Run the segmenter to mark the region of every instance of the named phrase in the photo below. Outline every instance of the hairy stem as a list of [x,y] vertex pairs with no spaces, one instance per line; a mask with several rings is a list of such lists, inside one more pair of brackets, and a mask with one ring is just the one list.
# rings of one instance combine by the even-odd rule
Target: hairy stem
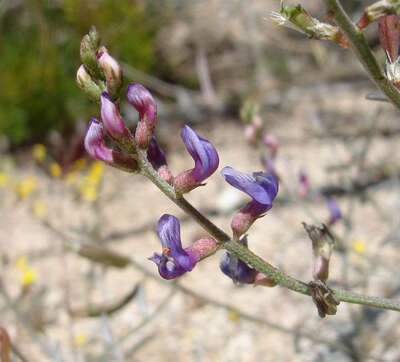
[[333,15],[333,18],[335,22],[345,35],[347,38],[353,51],[370,77],[376,85],[400,111],[400,93],[387,78],[382,71],[363,34],[347,15],[338,0],[324,0],[327,7],[328,12]]

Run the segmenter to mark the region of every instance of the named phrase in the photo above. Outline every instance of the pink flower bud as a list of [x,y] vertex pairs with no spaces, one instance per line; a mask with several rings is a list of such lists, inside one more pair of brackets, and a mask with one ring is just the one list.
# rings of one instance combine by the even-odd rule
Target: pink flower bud
[[103,127],[100,121],[92,117],[85,137],[84,146],[89,155],[96,159],[106,163],[112,166],[123,170],[129,172],[136,172],[138,167],[137,166],[137,162],[131,157],[121,152],[107,147],[104,140]]
[[150,92],[144,87],[138,83],[132,83],[127,86],[126,96],[128,100],[135,108],[139,112],[140,118],[136,131],[135,136],[136,141],[138,145],[142,148],[147,148],[151,140],[151,139],[155,125],[157,114],[157,106],[155,101]]
[[111,56],[108,53],[105,47],[101,47],[97,54],[97,58],[99,66],[103,71],[106,79],[106,84],[108,93],[113,100],[116,100],[119,96],[120,91],[122,87],[123,81],[123,76],[122,69],[118,62]]

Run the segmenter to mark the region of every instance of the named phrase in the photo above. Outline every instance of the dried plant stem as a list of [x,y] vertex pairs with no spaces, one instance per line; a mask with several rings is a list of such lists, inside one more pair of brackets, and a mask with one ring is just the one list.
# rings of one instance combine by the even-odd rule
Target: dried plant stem
[[[153,168],[147,159],[146,154],[142,151],[137,152],[137,158],[141,169],[141,173],[149,179],[168,197],[178,206],[189,215],[198,223],[213,237],[220,243],[222,247],[244,261],[251,266],[273,279],[280,285],[294,291],[307,295],[311,295],[310,290],[307,284],[289,276],[264,260],[242,245],[232,240],[228,235],[202,214],[186,200],[175,192],[174,188],[162,179]],[[375,307],[385,309],[400,311],[400,302],[387,299],[355,294],[349,292],[332,290],[332,293],[341,301]]]
[[382,71],[363,34],[359,28],[354,24],[345,12],[338,0],[324,0],[328,11],[332,15],[335,22],[347,38],[353,51],[370,77],[376,85],[388,98],[400,111],[400,93],[387,78]]

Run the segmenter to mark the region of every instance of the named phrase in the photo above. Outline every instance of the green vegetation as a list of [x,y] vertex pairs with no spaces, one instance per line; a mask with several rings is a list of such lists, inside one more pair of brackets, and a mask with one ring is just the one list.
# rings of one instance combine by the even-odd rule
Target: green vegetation
[[114,1],[110,0],[98,1],[86,1],[72,0],[61,2],[50,0],[33,0],[15,4],[11,1],[8,8],[2,9],[0,16],[0,38],[2,54],[0,58],[0,134],[5,134],[14,145],[43,139],[50,129],[56,129],[65,134],[72,132],[74,123],[83,116],[95,114],[97,108],[84,99],[75,83],[75,72],[79,65],[79,45],[82,34],[86,34],[91,25],[95,25],[99,30],[110,51],[116,58],[131,64],[144,71],[150,71],[154,64],[154,41],[156,30],[155,24],[148,21],[150,17],[138,2],[129,0]]

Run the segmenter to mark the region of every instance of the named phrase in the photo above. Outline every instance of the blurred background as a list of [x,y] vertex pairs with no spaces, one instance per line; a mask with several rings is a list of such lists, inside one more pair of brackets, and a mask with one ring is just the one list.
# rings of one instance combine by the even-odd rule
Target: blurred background
[[[398,298],[399,226],[400,202],[399,191],[400,161],[398,113],[391,104],[367,100],[366,96],[377,91],[351,52],[334,44],[305,38],[303,34],[275,25],[270,19],[270,11],[279,11],[280,0],[201,0],[197,1],[95,0],[86,1],[2,0],[0,6],[0,312],[0,342],[11,336],[12,361],[399,361],[400,351],[396,342],[400,335],[398,314],[341,303],[336,316],[320,319],[311,299],[278,287],[270,288],[235,285],[218,270],[220,252],[177,281],[163,282],[147,258],[162,248],[155,232],[157,220],[165,212],[181,218],[183,243],[187,245],[205,235],[201,228],[189,220],[144,178],[110,169],[87,158],[82,143],[90,117],[99,117],[99,105],[89,101],[75,83],[80,41],[93,24],[100,33],[102,42],[123,67],[125,83],[139,82],[149,89],[157,101],[159,118],[155,132],[174,175],[193,166],[178,133],[186,123],[217,146],[221,168],[228,165],[244,172],[267,171],[280,178],[280,191],[273,209],[249,231],[249,247],[262,257],[304,282],[311,280],[312,250],[301,223],[329,223],[338,243],[332,260],[330,286],[378,296]],[[188,199],[227,232],[235,211],[248,200],[230,188],[217,171],[203,187],[188,194]],[[382,67],[386,62],[378,41],[377,24],[371,24],[364,32]],[[357,21],[370,1],[342,1],[353,20]],[[137,113],[122,96],[121,112],[127,125],[133,129],[138,120]],[[326,12],[322,1],[310,0],[303,4],[313,16],[323,20]]]

